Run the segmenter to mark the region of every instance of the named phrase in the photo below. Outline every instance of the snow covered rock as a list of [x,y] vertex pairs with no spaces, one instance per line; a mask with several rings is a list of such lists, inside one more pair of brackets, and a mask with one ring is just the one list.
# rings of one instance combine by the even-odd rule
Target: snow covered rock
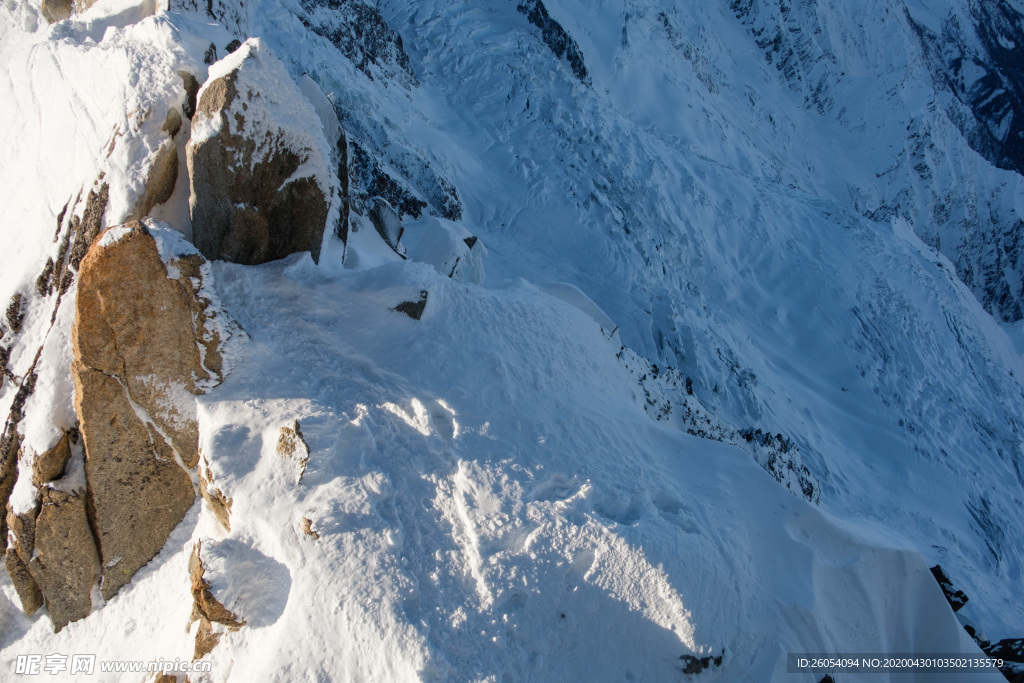
[[372,206],[369,211],[369,218],[375,229],[381,237],[396,253],[405,258],[405,248],[401,242],[404,230],[399,214],[386,200],[380,197],[374,197]]
[[[32,486],[35,492],[34,503],[29,510],[19,510],[22,504],[11,501],[7,507],[7,519],[11,534],[6,560],[7,568],[26,614],[32,614],[45,603],[55,632],[59,631],[70,622],[85,618],[92,610],[91,592],[99,567],[98,551],[89,526],[81,470],[81,448],[73,449],[72,442],[78,443],[77,435],[65,434],[54,447],[33,459],[30,455],[23,459],[30,464]],[[76,451],[78,460],[71,464]]]
[[180,522],[194,501],[195,491],[190,472],[198,463],[198,433],[193,395],[203,393],[209,385],[218,383],[221,375],[220,333],[210,328],[213,313],[201,293],[204,260],[197,254],[177,254],[166,265],[160,251],[179,246],[175,232],[159,230],[160,245],[148,229],[138,222],[109,229],[82,261],[73,333],[75,405],[86,447],[85,474],[93,508],[93,522],[103,563],[102,595],[108,599],[160,550],[172,529]]
[[314,261],[318,261],[323,233],[336,192],[337,181],[330,168],[331,146],[327,143],[319,116],[277,59],[260,39],[250,39],[234,52],[210,68],[210,78],[200,91],[187,157],[191,186],[190,208],[195,246],[209,259],[221,259],[250,265],[276,260],[295,252],[310,251]]
[[192,622],[199,621],[199,627],[196,633],[194,658],[199,659],[210,653],[220,640],[224,627],[234,630],[242,627],[246,622],[226,608],[213,594],[210,582],[205,578],[206,570],[201,554],[202,542],[196,542],[189,560],[189,569],[193,602]]
[[483,256],[484,248],[479,239],[458,223],[428,216],[423,232],[409,256],[413,260],[431,264],[440,273],[458,281],[481,283],[484,277]]
[[182,126],[182,118],[176,108],[170,108],[161,131],[169,135],[160,145],[147,174],[145,188],[136,205],[134,216],[139,219],[146,217],[156,205],[163,204],[171,197],[177,181],[179,160],[178,150],[175,139]]

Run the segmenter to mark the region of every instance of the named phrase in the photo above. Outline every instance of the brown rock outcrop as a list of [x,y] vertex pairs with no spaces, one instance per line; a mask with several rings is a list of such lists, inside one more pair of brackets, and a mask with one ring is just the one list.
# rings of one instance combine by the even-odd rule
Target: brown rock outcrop
[[161,130],[170,136],[163,141],[149,169],[144,192],[137,202],[132,215],[137,219],[145,218],[155,206],[165,203],[171,196],[174,190],[178,176],[179,159],[177,146],[174,140],[182,125],[181,115],[173,107],[169,111]]
[[195,254],[171,261],[178,279],[170,279],[153,237],[143,225],[136,222],[114,228],[97,241],[81,263],[73,338],[76,408],[85,445],[85,471],[90,515],[102,564],[102,594],[109,599],[162,548],[167,538],[194,502],[195,490],[189,469],[198,464],[198,435],[193,394],[203,393],[203,382],[220,376],[219,339],[206,331],[207,302],[200,297],[193,278],[201,278],[202,259]]
[[[315,112],[281,106],[286,102],[305,102],[304,97],[278,61],[258,39],[250,39],[238,49],[243,57],[233,70],[206,83],[200,92],[190,140],[186,152],[191,186],[190,210],[195,245],[205,257],[252,265],[279,259],[296,252],[309,251],[317,262],[330,204],[329,188],[320,186],[314,171],[298,176],[299,169],[320,169],[325,175],[331,150],[312,149],[294,131],[321,129]],[[266,82],[274,85],[261,93],[259,84]]]
[[215,517],[227,531],[230,531],[230,513],[233,502],[231,498],[227,497],[214,482],[212,474],[204,458],[203,465],[199,470],[199,491],[208,504]]
[[55,632],[59,631],[68,623],[88,616],[92,609],[91,592],[99,572],[99,559],[89,522],[84,494],[80,481],[74,481],[74,476],[65,478],[65,471],[73,454],[71,445],[78,437],[72,432],[64,435],[54,447],[39,455],[24,454],[23,459],[31,469],[31,477],[37,493],[37,502],[33,509],[16,514],[8,503],[7,516],[11,539],[6,555],[6,566],[27,614],[32,614],[45,602]]
[[21,602],[24,613],[29,616],[35,613],[43,604],[43,595],[31,575],[27,567],[13,548],[7,548],[5,562],[6,568]]
[[280,428],[279,437],[276,448],[278,454],[292,462],[296,473],[296,483],[301,483],[309,459],[310,451],[303,435],[298,421],[294,420],[291,424]]
[[194,654],[194,659],[200,659],[210,652],[216,646],[225,630],[237,630],[245,625],[245,621],[226,608],[212,593],[210,583],[204,578],[205,570],[201,556],[202,542],[197,542],[194,546],[189,562],[189,568],[193,601],[192,622],[200,621],[196,634]]
[[43,16],[48,22],[52,24],[67,18],[71,15],[73,5],[71,0],[42,0],[40,11]]
[[27,566],[43,597],[55,632],[60,630],[68,623],[88,616],[92,608],[91,591],[99,571],[99,559],[87,517],[85,497],[78,493],[68,493],[43,486],[40,490],[41,508],[36,523],[35,554]]

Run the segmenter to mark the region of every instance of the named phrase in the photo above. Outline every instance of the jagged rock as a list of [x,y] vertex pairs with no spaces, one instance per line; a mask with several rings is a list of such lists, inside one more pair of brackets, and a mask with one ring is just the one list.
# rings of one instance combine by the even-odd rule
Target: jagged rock
[[212,21],[221,25],[231,34],[236,36],[249,35],[251,26],[251,10],[246,3],[235,0],[168,0],[167,11],[183,14],[195,14],[205,21]]
[[70,443],[72,435],[65,433],[56,446],[37,456],[32,464],[33,470],[32,481],[38,487],[48,482],[62,477],[71,455]]
[[418,84],[408,56],[404,48],[401,35],[389,26],[374,3],[368,3],[363,0],[299,0],[302,13],[298,14],[300,20],[308,29],[330,41],[361,71],[371,80],[382,75],[386,81],[401,83],[407,87]]
[[167,201],[173,193],[178,175],[178,151],[174,139],[182,124],[181,115],[173,108],[169,111],[162,129],[170,135],[161,145],[157,152],[148,172],[144,192],[137,202],[132,215],[137,219],[145,218],[154,207]]
[[99,567],[99,561],[86,510],[86,501],[74,482],[61,481],[72,454],[71,444],[77,435],[67,432],[54,447],[33,458],[31,452],[25,454],[22,462],[30,462],[32,482],[37,492],[37,503],[33,509],[16,514],[8,503],[6,520],[10,530],[6,567],[20,598],[25,614],[32,614],[45,602],[55,631],[59,631],[69,622],[83,618],[91,612],[91,592]]
[[91,591],[99,570],[99,559],[86,512],[86,501],[83,495],[44,487],[40,489],[41,507],[36,523],[35,552],[28,568],[42,594],[55,632],[60,631],[67,623],[87,617],[92,608]]
[[405,249],[401,242],[401,238],[404,232],[404,228],[398,214],[388,201],[380,197],[374,197],[368,216],[375,229],[382,238],[396,253],[405,258]]
[[160,147],[147,175],[144,193],[137,202],[133,215],[137,218],[143,218],[149,214],[156,205],[162,204],[168,200],[173,192],[178,177],[178,156],[177,147],[172,139],[167,139]]
[[[357,142],[352,140],[351,178],[353,205],[356,211],[368,213],[373,207],[374,199],[378,197],[385,199],[401,216],[410,216],[414,219],[419,219],[428,203],[415,196],[404,180],[396,179],[383,169],[377,159]],[[455,210],[461,218],[461,206],[455,197]],[[452,216],[442,212],[445,217],[457,219]]]
[[23,610],[26,615],[31,615],[43,605],[43,596],[35,580],[29,570],[28,565],[32,558],[35,540],[35,523],[39,510],[38,506],[27,514],[19,515],[15,514],[8,503],[7,508],[6,522],[9,530],[6,557],[6,568],[21,601]]
[[7,522],[9,531],[8,548],[16,552],[24,564],[28,565],[33,554],[35,539],[35,527],[36,519],[39,513],[39,506],[25,514],[15,514],[8,503],[7,510]]
[[946,598],[954,612],[958,611],[970,600],[962,590],[958,590],[953,586],[952,582],[945,573],[940,565],[931,567],[931,573],[941,588]]
[[42,0],[40,7],[40,11],[44,18],[51,24],[67,18],[71,15],[73,5],[71,0]]
[[52,282],[55,265],[52,257],[49,257],[42,271],[36,281],[36,289],[38,294],[42,297],[48,296],[53,292]]
[[[25,403],[34,390],[36,379],[35,370],[42,348],[37,353],[32,365],[22,380],[13,400],[3,434],[0,438],[0,504],[7,505],[18,476],[17,465],[21,452],[21,436],[18,432],[18,426],[24,417],[24,407]],[[6,545],[8,541],[8,526],[6,516],[0,514],[0,540]]]
[[[183,106],[183,113],[189,120],[193,119],[196,110],[198,93],[200,86],[195,76],[187,71],[178,71],[177,74],[182,80],[186,95],[186,101]],[[214,59],[216,56],[216,51],[215,46],[211,45],[214,51]]]
[[221,359],[216,348],[220,338],[206,330],[206,302],[199,295],[202,258],[191,254],[170,261],[178,279],[171,279],[152,235],[142,224],[135,222],[109,229],[82,260],[73,332],[75,405],[86,450],[85,473],[97,543],[102,561],[102,594],[109,599],[161,549],[168,536],[194,502],[195,490],[188,470],[198,464],[198,431],[193,394],[204,393],[204,383],[220,381]]
[[[309,251],[317,262],[330,203],[329,149],[321,149],[323,136],[308,132],[322,129],[312,105],[300,106],[307,102],[280,63],[259,39],[249,39],[231,56],[218,63],[229,71],[222,74],[212,69],[211,79],[201,90],[187,153],[192,195],[190,201],[194,242],[204,257],[252,265],[279,259],[297,251]],[[295,176],[302,168],[306,174]]]
[[10,330],[15,334],[20,332],[22,324],[24,318],[24,314],[22,310],[23,298],[22,294],[16,292],[12,297],[5,314]]
[[43,604],[43,596],[38,586],[18,553],[12,548],[8,548],[6,552],[6,568],[21,602],[23,611],[26,616],[32,616]]
[[[199,492],[209,505],[215,517],[227,531],[230,531],[230,513],[233,500],[225,495],[220,489],[215,486],[212,473],[208,466],[200,467],[199,476]],[[203,462],[206,465],[205,458]]]
[[102,589],[105,600],[111,597],[161,549],[169,534],[184,517],[194,500],[194,490],[190,477],[175,461],[175,451],[152,426],[139,420],[121,382],[101,372],[87,368],[76,362],[74,367],[77,409],[86,445],[86,476],[93,505],[97,541],[103,558]]
[[302,520],[302,529],[305,535],[314,539],[315,540],[319,540],[319,533],[312,529],[312,522],[309,518],[303,517]]
[[277,445],[278,454],[294,462],[297,471],[296,483],[301,483],[309,457],[309,448],[300,429],[299,421],[295,420],[289,425],[281,428]]
[[397,312],[404,313],[414,320],[420,320],[425,309],[428,297],[428,292],[424,290],[420,292],[420,297],[418,301],[408,301],[399,303],[393,310]]
[[683,673],[692,675],[701,673],[703,671],[712,667],[718,667],[722,665],[723,655],[715,656],[707,656],[699,658],[692,655],[683,655],[679,658],[683,663]]
[[223,632],[217,625],[232,630],[237,630],[246,624],[245,620],[238,617],[225,607],[212,593],[210,584],[204,577],[206,571],[201,557],[202,542],[197,542],[194,546],[189,562],[189,568],[193,601],[192,622],[199,621],[195,642],[194,659],[200,659],[210,652],[218,643]]
[[[84,211],[80,218],[76,216],[72,218],[72,229],[74,233],[74,243],[71,249],[70,263],[73,269],[78,269],[82,260],[93,242],[99,234],[102,226],[102,221],[107,205],[109,197],[109,187],[108,183],[102,183],[97,191],[89,190]],[[97,183],[101,182],[98,178]]]
[[530,23],[541,29],[544,42],[558,58],[565,58],[577,79],[586,85],[590,85],[591,81],[584,63],[583,56],[577,44],[559,23],[552,18],[541,0],[525,0],[517,5],[517,10],[526,16]]

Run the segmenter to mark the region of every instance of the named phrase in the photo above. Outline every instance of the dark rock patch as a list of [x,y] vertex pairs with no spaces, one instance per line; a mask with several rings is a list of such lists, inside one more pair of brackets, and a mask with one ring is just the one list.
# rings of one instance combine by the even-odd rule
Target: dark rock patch
[[420,299],[417,301],[409,301],[398,304],[393,310],[407,315],[414,320],[420,320],[425,309],[428,296],[428,291],[424,290],[420,292]]
[[411,86],[418,84],[400,35],[390,28],[375,5],[359,0],[299,0],[302,12],[298,17],[308,29],[328,40],[363,73],[373,81],[376,75]]
[[541,29],[543,41],[558,58],[566,60],[573,73],[579,81],[588,86],[592,84],[584,61],[582,53],[574,40],[559,23],[552,18],[541,0],[525,0],[517,5],[517,10],[526,16],[530,23]]
[[309,251],[314,261],[318,261],[329,207],[327,192],[312,175],[294,177],[295,172],[322,153],[329,157],[330,151],[304,148],[292,144],[283,127],[297,125],[294,121],[266,121],[265,130],[242,132],[250,108],[269,110],[264,98],[303,97],[297,86],[290,92],[258,93],[249,88],[242,92],[235,86],[242,70],[250,70],[258,77],[265,75],[283,83],[291,82],[279,61],[257,40],[250,40],[241,49],[248,52],[235,70],[205,85],[198,104],[196,120],[219,120],[220,133],[208,138],[191,140],[186,148],[192,195],[190,201],[194,243],[205,257],[252,265],[279,259],[296,252]]
[[949,603],[954,612],[958,611],[970,600],[962,590],[956,590],[940,565],[932,566],[930,571],[942,590],[944,595]]

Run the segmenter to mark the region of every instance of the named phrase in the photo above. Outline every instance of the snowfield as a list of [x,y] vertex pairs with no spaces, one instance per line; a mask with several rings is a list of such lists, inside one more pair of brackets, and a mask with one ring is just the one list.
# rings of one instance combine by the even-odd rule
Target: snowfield
[[[903,1],[805,3],[819,22],[799,80],[769,62],[728,3],[548,0],[546,10],[575,41],[589,73],[585,83],[515,2],[257,0],[224,19],[173,2],[171,11],[133,0],[106,0],[50,26],[33,0],[4,0],[0,7],[0,304],[22,294],[23,328],[0,342],[10,353],[0,406],[6,416],[39,348],[36,383],[19,430],[25,447],[44,452],[75,424],[70,343],[75,284],[56,305],[35,287],[65,212],[80,217],[90,189],[109,183],[105,228],[127,220],[142,195],[166,108],[188,103],[180,72],[224,74],[228,42],[256,35],[312,102],[287,103],[333,127],[326,96],[354,145],[424,205],[422,216],[404,215],[404,261],[357,211],[346,246],[327,229],[318,266],[306,252],[256,267],[213,261],[203,273],[208,296],[244,330],[226,349],[227,380],[196,401],[202,472],[231,503],[229,532],[200,497],[156,557],[116,596],[55,635],[44,610],[27,618],[6,572],[0,580],[0,672],[27,654],[96,654],[99,660],[193,659],[189,557],[199,542],[211,592],[246,625],[225,634],[190,681],[401,680],[452,681],[820,681],[824,673],[787,673],[788,653],[921,653],[984,656],[962,623],[994,641],[1024,635],[1024,356],[1024,322],[998,322],[963,269],[987,258],[979,234],[1003,231],[1023,204],[1021,177],[984,161],[942,111],[918,49],[886,11],[903,16]],[[699,404],[723,434],[758,429],[792,443],[816,488],[808,503],[790,474],[773,478],[742,446],[699,437],[684,416]],[[402,40],[357,64],[309,17],[343,17],[372,8]],[[176,190],[150,217],[182,233],[179,241],[152,224],[165,257],[189,252],[188,176],[183,150],[192,130],[183,120]],[[910,127],[934,142],[930,181],[908,160]],[[972,599],[955,615],[930,571],[938,563]],[[928,681],[930,674],[837,674],[835,680]],[[23,476],[10,502],[17,512],[33,505],[31,483]],[[97,671],[92,677],[58,673],[52,680],[153,680]],[[956,2],[906,3],[919,20]],[[936,231],[933,190],[956,217]],[[426,305],[419,320],[395,309],[425,293]],[[943,675],[943,681],[1005,680],[993,672]],[[694,657],[712,661],[701,674],[683,673]],[[674,368],[687,387],[670,384],[658,369]],[[203,63],[211,43],[221,61]]]

